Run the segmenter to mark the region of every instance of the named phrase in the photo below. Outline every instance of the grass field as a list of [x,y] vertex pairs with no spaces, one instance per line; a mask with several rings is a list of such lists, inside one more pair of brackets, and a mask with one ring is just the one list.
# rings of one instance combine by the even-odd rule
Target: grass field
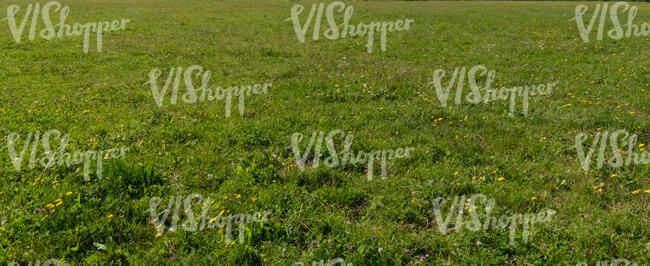
[[[7,19],[0,22],[0,221],[0,263],[17,262],[21,265],[55,258],[72,265],[169,265],[287,265],[340,258],[355,265],[559,265],[572,265],[624,258],[642,265],[650,265],[650,167],[646,164],[583,170],[574,147],[576,134],[623,129],[638,136],[638,143],[650,144],[650,68],[648,36],[582,42],[573,15],[578,2],[345,2],[354,8],[351,24],[414,19],[409,30],[389,32],[384,52],[376,39],[373,53],[366,52],[367,37],[311,40],[311,28],[304,43],[299,42],[289,17],[294,4],[304,5],[301,24],[311,8],[311,2],[174,0],[148,1],[89,0],[61,2],[70,9],[66,24],[131,19],[124,30],[105,32],[100,53],[91,34],[89,53],[84,53],[82,36],[27,40],[28,22],[20,44],[13,39]],[[558,82],[549,95],[530,96],[528,114],[508,115],[508,101],[453,105],[442,106],[429,83],[436,68],[451,73],[454,68],[481,65],[496,72],[494,88]],[[354,135],[353,152],[414,147],[409,158],[389,160],[386,178],[381,178],[376,162],[374,179],[368,181],[366,164],[326,167],[298,169],[291,144],[291,134],[302,133],[307,140],[313,132],[339,130]],[[454,230],[442,235],[434,210],[434,199],[481,193],[495,200],[494,216],[534,213],[550,208],[557,212],[548,222],[536,224],[525,244],[520,226],[511,245],[508,230]],[[149,83],[150,70],[161,69],[160,85],[172,68],[198,65],[212,72],[210,87],[273,83],[266,94],[247,96],[243,116],[235,102],[227,118],[223,100],[157,105]],[[127,146],[124,158],[104,161],[101,180],[93,167],[87,182],[81,165],[28,166],[31,147],[26,152],[20,172],[13,165],[8,143],[12,131],[21,135],[15,149],[22,149],[28,134],[53,129],[69,135],[68,151],[105,150]],[[183,216],[178,222],[178,231],[158,234],[150,218],[150,199],[161,198],[159,213],[176,195],[182,198],[194,193],[201,195],[192,208],[197,217],[204,199],[210,197],[210,216],[271,211],[267,221],[246,224],[243,244],[234,225],[232,243],[225,242],[225,229],[182,231]],[[635,22],[650,22],[650,3],[630,3],[639,7]],[[30,1],[0,1],[1,18],[12,3],[20,6],[19,23]],[[597,3],[589,3],[588,20]]]

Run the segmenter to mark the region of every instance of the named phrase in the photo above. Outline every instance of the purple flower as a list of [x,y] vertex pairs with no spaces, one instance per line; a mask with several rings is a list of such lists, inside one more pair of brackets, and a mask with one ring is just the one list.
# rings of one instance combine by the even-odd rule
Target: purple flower
[[376,236],[374,235],[372,235],[371,238],[372,240],[376,240]]
[[171,258],[171,261],[175,261],[176,259],[175,255],[174,257],[173,255]]
[[422,255],[419,260],[421,261],[419,262],[425,262],[426,261],[426,257],[423,255]]
[[405,253],[409,253],[411,251],[409,249],[405,249],[404,251]]
[[434,181],[433,180],[429,180],[429,184],[433,184]]
[[317,241],[315,240],[313,240],[310,245],[313,247],[316,247],[317,245]]
[[543,248],[547,248],[547,246],[544,242],[542,245]]
[[349,247],[350,249],[354,249],[355,245],[353,244],[352,243]]

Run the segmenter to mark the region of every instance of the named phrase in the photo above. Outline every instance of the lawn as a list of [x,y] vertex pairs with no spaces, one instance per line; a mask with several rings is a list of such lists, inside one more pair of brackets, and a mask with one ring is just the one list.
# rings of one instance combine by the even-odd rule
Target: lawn
[[[125,24],[104,32],[100,48],[92,31],[85,49],[83,35],[42,38],[43,22],[39,17],[33,40],[29,38],[31,19],[26,21],[20,42],[16,42],[9,19],[0,22],[0,264],[59,260],[71,265],[286,265],[338,260],[357,265],[571,265],[624,259],[643,265],[650,265],[650,165],[642,163],[613,166],[609,162],[583,169],[575,135],[586,133],[585,154],[596,137],[623,129],[638,136],[634,151],[641,154],[650,142],[650,61],[649,36],[596,39],[597,21],[589,42],[584,42],[573,17],[579,2],[344,2],[354,10],[349,24],[413,20],[408,29],[387,32],[384,47],[377,32],[371,54],[367,50],[368,36],[312,39],[313,22],[301,43],[290,18],[294,4],[305,6],[298,20],[304,24],[314,2],[297,1],[125,0],[61,1],[69,10],[66,24],[119,21]],[[442,86],[446,88],[455,69],[477,69],[478,87],[490,82],[482,70],[493,71],[493,89],[554,83],[552,89],[528,97],[527,111],[519,95],[511,109],[511,99],[468,102],[471,82],[465,78],[461,94],[453,87],[444,107],[432,77],[443,70]],[[521,223],[514,230],[473,223],[490,212],[494,218],[550,212],[524,232]],[[30,0],[0,0],[2,19],[11,5],[19,5],[15,27],[20,27]],[[188,97],[185,75],[197,89],[205,78],[216,96]],[[355,154],[378,152],[370,178],[371,163],[355,158],[343,163],[341,152],[348,149]],[[638,8],[635,23],[650,22],[650,3],[630,3]],[[304,155],[313,135],[322,156]],[[74,152],[102,152],[87,163]],[[243,101],[230,88],[251,86]],[[485,201],[476,207],[466,200],[480,193]],[[589,2],[584,24],[588,24],[597,3]],[[176,103],[172,104],[173,76],[179,79]],[[36,140],[37,131],[41,140],[48,134],[51,148]],[[59,23],[59,12],[49,10],[53,23]],[[326,15],[322,15],[321,32],[329,28]],[[58,155],[48,166],[48,149]],[[335,12],[337,25],[343,22],[343,12]],[[606,161],[617,148],[607,146]],[[628,16],[619,10],[622,25]],[[448,232],[440,230],[446,217]],[[379,159],[389,150],[389,159]]]

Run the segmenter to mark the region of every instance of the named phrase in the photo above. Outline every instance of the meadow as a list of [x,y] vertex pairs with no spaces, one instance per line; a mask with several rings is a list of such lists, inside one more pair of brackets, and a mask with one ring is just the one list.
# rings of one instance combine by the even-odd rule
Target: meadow
[[[306,7],[300,17],[303,24],[313,2],[300,1],[120,0],[90,0],[60,2],[69,7],[68,24],[128,19],[124,29],[104,32],[101,53],[97,49],[95,36],[91,34],[87,54],[82,36],[28,39],[31,24],[27,21],[21,42],[16,42],[6,18],[0,24],[0,264],[40,262],[55,258],[72,265],[288,265],[340,258],[355,265],[572,265],[624,258],[642,265],[650,265],[650,165],[644,164],[582,168],[575,146],[576,134],[623,130],[638,135],[638,144],[650,144],[650,61],[649,36],[597,40],[583,41],[573,16],[578,2],[344,2],[354,8],[351,24],[413,19],[408,30],[388,32],[384,52],[377,36],[371,54],[366,51],[367,36],[312,40],[312,29],[300,43],[290,18],[294,4]],[[509,101],[469,102],[455,103],[455,88],[444,108],[430,82],[436,69],[446,70],[445,87],[454,69],[479,65],[496,72],[493,87],[502,88],[556,82],[547,95],[530,96],[526,114],[518,101],[515,113],[509,112]],[[161,70],[157,83],[162,87],[173,68],[196,66],[211,71],[210,85],[225,87],[269,83],[268,92],[247,96],[244,110],[236,99],[228,116],[224,99],[158,105],[151,87],[151,70]],[[546,222],[536,223],[525,244],[520,225],[512,243],[509,230],[470,230],[454,227],[459,221],[451,217],[450,232],[441,233],[434,205],[438,197],[450,200],[442,206],[445,217],[454,198],[479,193],[494,200],[493,216],[539,213],[552,208],[556,213]],[[313,132],[336,131],[354,136],[350,150],[367,152],[412,147],[408,156],[388,161],[384,177],[377,160],[373,180],[369,180],[367,162],[314,167],[312,154],[302,171],[291,144],[294,133],[305,135],[299,147],[303,153]],[[124,157],[105,158],[100,176],[94,164],[85,179],[83,164],[56,163],[47,169],[37,162],[29,166],[33,145],[24,145],[32,132],[43,134],[53,128],[69,136],[66,151],[106,151],[125,148]],[[188,208],[197,218],[206,205],[210,217],[248,213],[252,220],[241,226],[193,230],[184,205],[174,233],[171,217],[159,224],[150,214],[152,198],[160,199],[157,211],[192,194],[201,195]],[[10,5],[19,5],[18,22],[22,21],[27,5],[36,1],[0,0],[1,18]],[[650,3],[629,3],[638,7],[636,23],[650,22]],[[11,149],[19,151],[26,147],[21,169],[17,171]],[[597,3],[588,2],[586,25]],[[343,151],[342,137],[335,139],[336,151]],[[15,147],[9,144],[13,132],[20,137]],[[333,153],[322,145],[323,160]],[[38,160],[46,149],[36,144]],[[189,77],[198,88],[202,77]],[[53,147],[60,147],[59,138],[52,137]]]

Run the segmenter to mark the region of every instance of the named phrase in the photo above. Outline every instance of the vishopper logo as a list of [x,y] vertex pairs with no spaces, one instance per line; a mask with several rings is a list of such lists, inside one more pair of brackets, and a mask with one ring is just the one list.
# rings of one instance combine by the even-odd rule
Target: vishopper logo
[[[490,230],[488,229],[501,230],[510,229],[509,236],[511,245],[515,245],[515,235],[517,224],[521,224],[523,233],[523,242],[528,243],[530,228],[535,223],[549,222],[552,215],[557,214],[553,209],[547,209],[538,213],[539,214],[529,213],[524,215],[520,214],[514,214],[510,216],[503,215],[498,219],[491,216],[495,204],[495,200],[479,193],[474,195],[468,200],[464,194],[461,197],[455,196],[453,202],[449,205],[447,217],[442,216],[442,211],[443,205],[449,200],[441,197],[436,198],[433,203],[433,212],[435,216],[436,222],[442,234],[446,234],[453,230],[448,228],[452,217],[456,213],[456,219],[453,231],[457,232],[461,230],[463,225],[469,230],[474,232],[482,230]],[[463,223],[463,216],[466,209],[472,220]],[[479,213],[479,204],[485,204],[485,214]],[[484,218],[482,223],[481,218]]]
[[[56,37],[60,38],[64,36],[79,36],[84,35],[84,53],[89,53],[90,32],[96,33],[96,43],[98,52],[102,52],[103,42],[103,32],[125,30],[126,24],[131,21],[128,19],[115,20],[111,22],[89,22],[84,24],[76,23],[72,26],[64,23],[70,11],[68,6],[61,6],[61,2],[51,1],[42,6],[42,11],[40,3],[28,4],[25,15],[19,25],[17,24],[16,17],[20,10],[20,6],[16,5],[10,5],[7,9],[7,16],[4,20],[8,20],[11,33],[16,43],[20,43],[22,39],[22,34],[31,16],[31,21],[28,38],[31,41],[35,40],[38,21],[39,11],[42,15],[42,20],[45,28],[38,33],[40,37],[47,40],[51,40]],[[51,20],[51,13],[59,12],[59,23],[54,25]],[[54,28],[58,25],[58,31]]]
[[[187,90],[180,98],[186,103],[193,103],[206,101],[221,100],[225,100],[225,116],[230,117],[233,96],[238,96],[240,116],[244,114],[245,97],[254,94],[268,94],[268,88],[273,85],[270,83],[258,84],[243,86],[231,86],[226,89],[221,87],[208,87],[212,72],[208,70],[204,70],[202,66],[194,65],[187,68],[183,72],[183,67],[171,68],[162,89],[158,85],[157,80],[163,72],[159,69],[152,69],[149,73],[149,81],[144,84],[149,84],[156,103],[159,107],[163,107],[165,97],[173,78],[173,85],[170,98],[170,104],[175,105],[178,99],[179,87],[182,79]],[[195,88],[192,79],[194,74],[197,77],[201,77],[201,87]]]
[[[605,162],[611,167],[616,168],[633,164],[637,165],[641,163],[646,164],[650,163],[650,153],[644,149],[645,144],[637,144],[637,140],[638,136],[636,134],[630,135],[628,131],[624,129],[620,129],[610,134],[607,130],[595,132],[595,135],[591,134],[579,133],[575,136],[575,147],[582,169],[587,172],[590,170],[593,156],[598,147],[598,156],[596,160],[596,168],[602,168]],[[584,145],[590,137],[594,137],[587,153],[584,150]],[[611,149],[612,155],[607,161],[605,157],[605,150]],[[626,147],[627,151],[623,150],[622,147]],[[628,157],[624,158],[624,153]]]
[[[89,177],[91,165],[91,161],[96,160],[96,171],[97,179],[102,179],[103,160],[111,158],[118,159],[124,158],[126,152],[130,148],[115,148],[104,150],[99,150],[66,152],[66,148],[68,144],[69,137],[68,133],[62,136],[60,130],[52,129],[46,132],[41,136],[40,131],[30,132],[27,136],[22,148],[18,153],[16,146],[21,137],[18,133],[14,132],[10,133],[7,137],[7,146],[11,159],[13,165],[17,171],[21,171],[25,154],[31,145],[31,152],[29,155],[29,161],[28,168],[33,169],[38,161],[46,169],[56,165],[61,166],[65,163],[67,167],[83,163],[83,169],[84,181],[89,181]],[[60,138],[60,144],[57,151],[53,151],[53,146],[50,145],[51,138]],[[37,157],[38,152],[39,140],[42,142],[44,156],[39,160]]]
[[[305,36],[315,15],[316,20],[313,26],[312,40],[319,40],[321,34],[320,30],[324,10],[329,28],[324,31],[323,36],[328,39],[334,40],[348,36],[353,37],[367,35],[368,40],[366,45],[368,54],[372,52],[374,44],[374,39],[375,33],[380,33],[381,47],[382,51],[386,51],[387,32],[409,30],[410,23],[414,23],[414,19],[398,20],[394,22],[373,22],[369,24],[360,23],[356,26],[350,25],[350,20],[353,14],[353,6],[347,6],[341,1],[336,1],[329,4],[325,10],[325,3],[319,3],[317,9],[317,4],[313,4],[304,24],[301,26],[299,15],[303,12],[304,7],[298,4],[293,6],[291,10],[291,17],[285,21],[292,21],[297,38],[301,43],[305,43]],[[335,19],[335,9],[339,12],[344,11],[343,23],[337,25]]]
[[[441,105],[446,107],[452,89],[456,84],[455,99],[455,104],[460,105],[463,101],[463,90],[464,84],[468,84],[469,88],[469,93],[464,97],[466,102],[476,104],[482,102],[486,103],[490,101],[502,100],[506,100],[510,99],[510,114],[512,117],[515,111],[516,100],[516,96],[522,97],[523,112],[524,116],[528,114],[528,107],[529,101],[528,97],[542,94],[547,95],[551,93],[552,87],[556,85],[556,82],[529,86],[530,85],[507,88],[502,88],[492,89],[492,84],[495,80],[496,72],[493,70],[488,71],[487,67],[480,65],[472,66],[467,72],[467,67],[455,68],[446,87],[443,87],[442,80],[448,73],[443,69],[438,69],[434,71],[431,82],[428,84],[430,89],[434,91]],[[479,77],[485,75],[485,86],[479,87],[477,80],[477,73]],[[482,91],[486,91],[483,96]]]
[[[406,158],[410,157],[409,151],[416,149],[409,147],[405,149],[400,148],[393,150],[370,151],[370,152],[359,151],[355,158],[355,153],[350,151],[353,139],[352,134],[346,136],[343,130],[337,129],[330,132],[325,139],[327,149],[330,156],[324,159],[324,163],[327,167],[334,168],[345,165],[358,163],[362,164],[367,162],[367,178],[369,182],[373,179],[374,165],[375,161],[381,161],[381,175],[384,180],[386,178],[387,160],[391,160],[395,158]],[[324,132],[313,132],[308,144],[307,148],[302,155],[300,149],[300,144],[304,138],[303,134],[296,132],[291,137],[291,144],[296,163],[301,171],[305,171],[305,164],[312,150],[314,151],[312,164],[312,168],[318,168],[320,164],[321,152],[324,136]],[[334,138],[338,135],[345,138],[343,145],[345,150],[340,154],[335,150]]]
[[225,229],[224,234],[225,234],[224,241],[226,245],[231,245],[232,226],[238,224],[238,233],[239,243],[243,245],[246,235],[245,224],[257,223],[259,224],[267,221],[271,211],[267,211],[262,213],[258,212],[251,214],[232,214],[226,213],[224,209],[220,213],[209,214],[209,211],[214,202],[209,196],[202,202],[200,216],[198,222],[194,215],[193,202],[201,202],[202,195],[195,193],[185,197],[181,195],[171,197],[168,202],[167,207],[162,213],[158,211],[158,207],[162,200],[158,197],[152,197],[149,201],[149,210],[151,217],[151,221],[156,231],[156,237],[160,237],[166,228],[163,228],[172,209],[174,207],[168,232],[176,232],[181,213],[180,208],[182,203],[184,210],[182,213],[187,219],[181,226],[185,231],[192,232],[215,228],[220,229]]
[[[613,4],[609,10],[609,17],[613,27],[606,33],[610,38],[616,40],[623,38],[629,38],[633,36],[637,37],[650,35],[650,24],[646,23],[641,24],[640,26],[635,24],[634,20],[637,15],[637,6],[631,6],[625,2],[617,2]],[[593,14],[586,28],[583,18],[589,8],[585,5],[578,5],[575,10],[575,17],[570,20],[575,20],[582,40],[586,43],[590,41],[589,36],[592,31],[597,19],[599,19],[598,29],[596,37],[597,40],[602,40],[604,35],[606,20],[608,13],[608,3],[603,3],[601,8],[601,4],[597,4]],[[619,7],[622,12],[628,12],[627,23],[621,26],[618,14]],[[627,27],[624,31],[623,26]],[[597,17],[600,13],[600,18]]]

